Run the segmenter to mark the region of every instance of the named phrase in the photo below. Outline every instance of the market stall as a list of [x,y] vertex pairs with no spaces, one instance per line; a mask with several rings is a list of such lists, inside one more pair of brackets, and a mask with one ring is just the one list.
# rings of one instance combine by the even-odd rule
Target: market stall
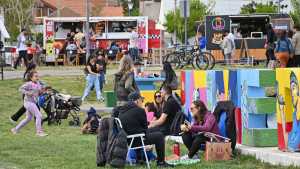
[[[148,53],[149,43],[148,24],[148,17],[142,16],[136,17],[90,17],[90,28],[89,32],[94,38],[94,43],[98,49],[99,48],[107,49],[113,41],[123,50],[128,50],[129,39],[131,34],[130,29],[131,28],[136,26],[139,37],[139,41],[138,46],[142,53]],[[86,21],[85,17],[50,17],[48,18],[44,18],[44,45],[46,49],[46,62],[55,62],[57,59],[60,51],[63,47],[67,37],[67,33],[74,32],[81,30],[84,34],[86,31],[84,25]],[[156,32],[151,30],[150,32]]]
[[292,21],[289,15],[279,14],[262,14],[260,15],[230,15],[206,16],[205,27],[205,31],[208,42],[207,46],[207,50],[210,50],[217,60],[222,61],[224,57],[221,50],[219,45],[220,45],[224,37],[223,35],[225,30],[227,30],[233,33],[235,37],[235,43],[236,49],[232,59],[239,60],[244,57],[252,57],[256,60],[265,60],[265,50],[264,46],[266,39],[266,24],[271,23],[275,29],[285,29],[289,30],[291,27]]

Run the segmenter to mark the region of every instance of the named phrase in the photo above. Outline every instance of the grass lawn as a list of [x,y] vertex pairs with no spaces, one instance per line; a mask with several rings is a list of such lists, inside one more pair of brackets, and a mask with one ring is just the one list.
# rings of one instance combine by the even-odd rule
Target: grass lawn
[[[95,150],[96,136],[90,135],[81,135],[79,128],[69,127],[66,119],[61,126],[50,126],[44,125],[44,129],[49,135],[48,137],[40,138],[35,136],[35,130],[33,122],[21,130],[20,134],[12,135],[9,130],[14,126],[9,122],[8,117],[16,111],[22,105],[21,95],[18,91],[19,86],[22,84],[22,80],[8,80],[6,81],[0,81],[0,137],[0,168],[9,169],[19,168],[22,169],[91,169],[96,168],[95,160]],[[195,165],[176,167],[179,168],[185,168],[189,167],[191,169],[201,168],[212,169],[280,169],[285,167],[276,166],[272,166],[268,164],[262,163],[249,156],[239,156],[231,161],[221,162],[206,162],[203,160],[199,163]],[[80,96],[82,93],[85,82],[83,77],[46,77],[42,79],[56,89],[64,93]],[[112,85],[110,80],[107,89],[111,89]],[[167,149],[168,155],[171,149],[169,145]],[[93,93],[93,98],[95,98]],[[288,168],[293,169],[293,167]]]

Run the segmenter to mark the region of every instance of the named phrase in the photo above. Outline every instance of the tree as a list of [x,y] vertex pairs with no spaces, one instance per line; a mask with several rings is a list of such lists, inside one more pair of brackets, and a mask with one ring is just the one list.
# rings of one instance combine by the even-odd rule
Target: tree
[[291,0],[291,1],[293,8],[293,12],[291,12],[291,15],[295,24],[296,25],[300,26],[300,1],[298,0]]
[[[139,0],[132,0],[133,5],[133,9],[130,11],[130,15],[133,16],[139,16],[140,12],[139,14]],[[120,0],[123,8],[123,13],[125,16],[129,16],[128,1],[129,0]]]
[[35,0],[0,0],[0,3],[3,8],[4,6],[5,12],[4,10],[5,18],[5,22],[11,35],[11,40],[15,40],[19,33],[21,28],[26,28],[30,29],[33,24],[33,13],[35,8],[36,2]]
[[265,13],[277,13],[277,9],[278,9],[277,5],[276,5],[271,1],[272,2],[262,3],[257,3],[254,1],[251,2],[251,3],[243,5],[243,8],[242,6],[240,13],[242,14],[246,14],[263,13],[267,14]]
[[[214,5],[214,1],[209,1],[211,2],[207,5],[206,5],[198,0],[190,0],[190,16],[188,19],[188,28],[187,30],[188,34],[188,38],[189,38],[195,35],[195,25],[196,21],[203,21],[205,16],[211,14],[212,14],[211,10]],[[166,16],[166,22],[164,25],[169,33],[174,33],[176,29],[176,35],[181,42],[185,41],[184,40],[184,18],[181,18],[179,9],[176,9],[174,13],[174,11],[169,12]]]

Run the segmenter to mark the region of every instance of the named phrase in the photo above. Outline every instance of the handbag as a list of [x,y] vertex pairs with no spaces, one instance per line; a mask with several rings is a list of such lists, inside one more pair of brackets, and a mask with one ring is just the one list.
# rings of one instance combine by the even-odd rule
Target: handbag
[[[205,133],[205,136],[211,139],[210,140],[206,142],[205,155],[205,160],[208,161],[213,161],[226,160],[230,160],[232,155],[232,152],[230,139],[224,137],[211,133]],[[224,141],[219,141],[222,140]]]

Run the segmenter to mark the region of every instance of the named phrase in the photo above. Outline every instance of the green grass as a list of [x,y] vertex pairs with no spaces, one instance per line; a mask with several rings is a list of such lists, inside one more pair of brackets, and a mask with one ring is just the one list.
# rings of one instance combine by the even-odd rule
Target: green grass
[[[96,137],[92,135],[81,135],[79,129],[75,127],[69,127],[66,119],[61,126],[50,126],[44,125],[44,129],[50,136],[43,138],[39,138],[35,136],[35,130],[33,122],[22,129],[20,133],[16,135],[12,135],[9,130],[14,126],[8,121],[8,117],[16,111],[22,105],[21,95],[18,91],[19,86],[22,84],[22,80],[8,80],[6,81],[0,81],[0,122],[0,168],[11,169],[15,168],[26,169],[92,169],[96,168],[95,160],[95,149]],[[179,168],[185,168],[196,169],[200,168],[211,169],[280,169],[285,167],[276,166],[272,166],[268,164],[262,163],[249,156],[239,156],[231,161],[221,162],[206,162],[203,160],[199,163],[195,165],[176,167]],[[75,76],[76,77],[47,77],[43,78],[47,83],[62,92],[80,96],[82,93],[85,83],[84,78]],[[171,150],[170,142],[167,147],[167,154],[170,154]],[[107,89],[111,89],[111,82],[109,82]],[[287,169],[294,169],[292,166]],[[127,167],[130,168],[138,168],[136,167]]]

